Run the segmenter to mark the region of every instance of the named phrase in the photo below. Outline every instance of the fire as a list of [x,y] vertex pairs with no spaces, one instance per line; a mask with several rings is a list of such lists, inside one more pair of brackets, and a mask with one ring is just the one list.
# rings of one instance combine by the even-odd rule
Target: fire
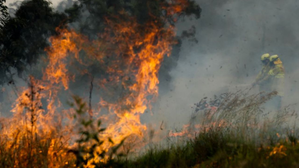
[[232,127],[231,125],[224,120],[218,120],[220,121],[211,122],[204,124],[189,124],[183,125],[182,131],[178,132],[175,132],[171,131],[168,136],[173,137],[180,137],[195,138],[195,136],[202,132],[206,132],[212,130],[210,129],[218,128]]
[[[61,93],[71,93],[71,89],[70,85],[75,82],[78,75],[93,75],[88,69],[92,64],[99,68],[105,69],[104,75],[94,76],[94,85],[100,87],[100,92],[94,91],[100,97],[97,102],[98,107],[92,109],[93,113],[91,117],[95,119],[101,119],[105,124],[106,130],[99,136],[104,139],[112,138],[113,145],[106,140],[100,150],[108,151],[111,147],[120,143],[125,138],[127,138],[126,143],[135,143],[141,142],[147,127],[140,122],[140,115],[144,113],[146,109],[151,109],[151,103],[158,97],[158,74],[160,66],[164,56],[169,56],[171,52],[171,46],[176,43],[174,29],[172,26],[168,25],[162,27],[154,21],[149,22],[144,25],[139,25],[134,18],[128,17],[127,19],[116,22],[111,19],[106,19],[107,27],[104,33],[100,34],[97,39],[92,41],[73,30],[62,28],[57,28],[58,36],[54,36],[50,38],[51,47],[46,49],[47,53],[46,65],[41,79],[30,78],[30,85],[29,89],[25,89],[17,100],[13,109],[14,115],[11,119],[6,120],[8,126],[2,129],[2,134],[10,138],[17,137],[20,132],[24,137],[29,129],[31,137],[37,136],[41,138],[51,134],[57,130],[61,131],[50,142],[49,155],[53,156],[55,143],[61,140],[57,137],[63,137],[62,141],[67,142],[71,141],[76,129],[74,124],[73,109],[66,109],[62,110],[63,104],[59,98]],[[168,15],[173,15],[179,13],[187,6],[188,2],[184,0],[177,0],[176,4],[165,7]],[[115,89],[121,88],[122,93],[114,92]],[[47,105],[43,104],[43,100],[47,100]],[[108,98],[100,94],[110,95]],[[110,96],[115,100],[109,100]],[[64,153],[63,157],[67,157]]]
[[174,5],[168,6],[167,5],[163,8],[167,11],[167,15],[173,16],[173,15],[181,13],[182,11],[188,7],[189,3],[188,1],[182,0],[177,0],[172,4]]

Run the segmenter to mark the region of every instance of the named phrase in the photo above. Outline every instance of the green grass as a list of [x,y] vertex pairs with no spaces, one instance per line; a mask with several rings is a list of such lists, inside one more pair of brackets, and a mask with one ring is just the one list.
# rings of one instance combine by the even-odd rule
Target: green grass
[[201,126],[196,137],[186,140],[184,136],[180,141],[178,136],[175,140],[183,143],[168,145],[168,147],[162,148],[155,147],[151,148],[144,154],[132,159],[126,160],[123,159],[117,160],[121,163],[119,167],[145,167],[149,168],[168,167],[180,168],[189,167],[205,168],[224,167],[234,167],[238,168],[243,167],[253,168],[276,167],[299,167],[299,150],[298,139],[296,128],[297,115],[294,111],[287,108],[280,111],[267,113],[261,106],[268,100],[275,96],[275,93],[270,93],[263,100],[259,99],[259,94],[255,95],[248,95],[245,91],[228,94],[218,110],[220,115],[216,114],[210,118],[206,118],[200,115],[190,120],[190,125],[196,125],[198,120]]
[[[186,141],[183,145],[172,146],[165,149],[160,149],[152,148],[147,153],[132,160],[122,161],[124,160],[119,160],[121,167],[145,167],[149,168],[170,167],[178,168],[189,167],[200,167],[204,168],[221,167],[299,167],[299,149],[298,140],[293,136],[283,139],[278,138],[274,139],[268,139],[259,144],[253,141],[249,142],[238,137],[227,133],[227,131],[223,129],[214,129],[207,132],[200,133],[195,139]],[[276,150],[276,154],[272,152]]]

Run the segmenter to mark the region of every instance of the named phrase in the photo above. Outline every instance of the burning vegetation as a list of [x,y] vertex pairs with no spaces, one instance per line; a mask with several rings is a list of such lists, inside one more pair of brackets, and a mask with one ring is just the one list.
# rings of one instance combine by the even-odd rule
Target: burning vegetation
[[[0,21],[1,39],[0,44],[2,64],[0,75],[3,79],[0,83],[8,82],[14,87],[17,98],[12,106],[11,117],[0,118],[0,167],[272,167],[279,166],[298,167],[298,141],[296,133],[297,114],[288,107],[270,118],[262,106],[277,93],[271,93],[260,99],[262,93],[250,95],[248,90],[226,93],[209,100],[205,98],[195,105],[189,124],[184,125],[181,131],[169,131],[163,138],[158,139],[164,148],[158,149],[152,146],[152,138],[156,132],[140,120],[141,115],[152,108],[152,104],[158,97],[159,74],[163,68],[163,61],[177,53],[173,53],[174,47],[180,45],[180,39],[194,36],[195,28],[183,32],[181,36],[176,35],[175,24],[179,18],[193,14],[199,19],[201,10],[193,1],[187,0],[146,0],[134,1],[104,0],[79,0],[61,13],[54,13],[45,0],[31,0],[23,3],[16,13],[16,18],[9,18],[6,11],[4,19]],[[11,68],[16,70],[29,86],[26,87],[16,87]],[[35,67],[42,66],[41,73],[35,72],[22,74],[26,69],[27,64],[31,66],[40,61]],[[287,129],[286,120],[292,120],[294,125],[293,129]],[[163,120],[159,130],[164,129]],[[1,2],[1,9],[6,10]],[[41,16],[48,16],[44,21]],[[23,40],[33,38],[30,42]],[[34,11],[38,6],[40,11]],[[16,34],[22,34],[20,39]],[[36,33],[39,38],[32,36]],[[150,132],[149,138],[145,135]]]
[[[1,156],[4,156],[4,167],[10,166],[19,167],[36,167],[41,164],[49,167],[74,166],[82,166],[95,167],[108,162],[112,159],[121,145],[130,145],[130,150],[139,149],[144,145],[144,134],[148,127],[140,122],[140,116],[146,109],[150,109],[152,103],[158,95],[158,73],[164,57],[171,54],[172,46],[178,43],[173,23],[177,20],[178,16],[189,8],[191,2],[183,0],[171,1],[173,2],[162,1],[158,3],[162,11],[156,11],[156,13],[149,13],[151,17],[142,23],[128,11],[120,10],[114,15],[102,17],[105,27],[93,39],[73,29],[63,25],[56,28],[56,34],[49,38],[50,46],[45,48],[44,66],[41,77],[30,76],[27,82],[29,88],[22,88],[12,110],[13,114],[12,118],[3,118],[1,132]],[[64,102],[60,99],[62,94],[73,95],[70,86],[78,80],[77,76],[88,76],[90,80],[89,108],[79,98],[74,96],[77,108],[65,108]],[[89,70],[95,70],[104,72],[97,75]],[[91,4],[86,3],[82,8],[87,7]],[[92,100],[92,94],[98,95]],[[123,148],[119,151],[125,152]]]

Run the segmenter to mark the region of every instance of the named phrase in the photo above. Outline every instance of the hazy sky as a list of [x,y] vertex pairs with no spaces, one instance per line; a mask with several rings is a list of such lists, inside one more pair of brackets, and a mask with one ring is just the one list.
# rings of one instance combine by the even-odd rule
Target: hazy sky
[[189,120],[193,104],[197,102],[206,95],[210,96],[216,93],[228,91],[237,86],[240,88],[248,86],[253,82],[255,77],[261,69],[261,64],[260,57],[263,53],[278,54],[283,62],[286,73],[286,77],[284,104],[298,102],[299,98],[299,70],[298,66],[299,60],[299,42],[299,23],[297,17],[299,14],[298,8],[299,4],[299,0],[252,0],[248,1],[244,0],[195,0],[202,6],[202,17],[198,20],[186,20],[178,25],[179,30],[195,24],[198,44],[189,45],[191,44],[184,41],[177,68],[172,70],[173,86],[168,94],[164,95],[160,95],[159,105],[156,112],[160,114],[162,117],[155,116],[155,120],[163,119],[172,125],[181,126]]

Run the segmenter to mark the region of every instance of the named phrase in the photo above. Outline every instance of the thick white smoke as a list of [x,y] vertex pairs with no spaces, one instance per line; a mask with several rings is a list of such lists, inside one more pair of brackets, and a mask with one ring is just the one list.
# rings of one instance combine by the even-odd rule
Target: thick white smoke
[[264,53],[277,54],[280,56],[285,68],[286,76],[284,104],[298,103],[299,84],[298,53],[299,22],[297,21],[299,1],[293,0],[280,1],[278,0],[266,0],[262,1],[258,0],[245,1],[241,0],[196,0],[203,10],[201,19],[197,20],[187,20],[178,24],[178,33],[182,30],[193,25],[196,27],[198,43],[192,45],[185,41],[183,45],[177,68],[172,71],[173,81],[171,91],[166,94],[161,95],[154,111],[153,120],[158,121],[164,121],[170,127],[180,127],[188,122],[192,111],[191,107],[203,97],[227,91],[236,87],[240,88],[248,86],[253,82],[255,77],[261,68],[260,56]]

